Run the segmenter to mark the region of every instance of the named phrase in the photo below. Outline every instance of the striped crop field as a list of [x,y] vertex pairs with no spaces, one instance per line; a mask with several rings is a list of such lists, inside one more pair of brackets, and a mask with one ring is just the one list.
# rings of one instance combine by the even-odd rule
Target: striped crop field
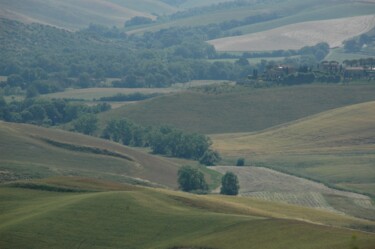
[[367,209],[367,214],[366,218],[371,219],[375,219],[375,206],[370,198],[367,196],[346,191],[342,191],[330,188],[322,184],[294,176],[282,173],[266,168],[254,167],[248,166],[244,167],[226,166],[214,166],[209,168],[215,170],[223,174],[226,172],[231,172],[237,175],[239,180],[240,188],[239,192],[241,196],[251,197],[263,200],[273,201],[308,207],[342,213],[342,209],[338,210],[336,205],[330,205],[330,200],[336,197],[350,200],[352,210],[358,210]]

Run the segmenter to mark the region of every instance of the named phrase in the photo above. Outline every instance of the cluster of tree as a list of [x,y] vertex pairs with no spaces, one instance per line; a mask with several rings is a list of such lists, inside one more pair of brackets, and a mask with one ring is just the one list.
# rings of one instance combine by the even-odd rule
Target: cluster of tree
[[8,104],[4,101],[4,98],[0,96],[0,119],[11,122],[27,123],[50,126],[57,125],[69,122],[85,115],[86,114],[94,114],[111,109],[109,104],[103,103],[93,106],[89,106],[79,103],[73,103],[66,100],[56,99],[51,100],[47,99],[26,99],[23,101],[13,101]]
[[[214,4],[207,6],[200,7],[190,8],[189,9],[177,12],[169,16],[169,18],[173,20],[177,19],[181,19],[194,16],[202,15],[210,13],[224,10],[235,9],[251,6],[254,6],[257,2],[261,4],[264,4],[265,2],[276,1],[274,0],[270,0],[252,1],[236,0],[234,1],[222,2]],[[180,4],[180,2],[185,0],[165,0],[163,1],[172,2],[176,2],[176,4]]]
[[40,24],[25,24],[0,18],[2,43],[0,53],[0,75],[9,76],[7,82],[4,87],[9,88],[6,92],[18,88],[24,91],[29,90],[30,94],[46,93],[60,91],[68,87],[77,87],[82,88],[100,86],[103,78],[121,78],[113,84],[117,87],[165,87],[177,82],[185,82],[198,79],[226,79],[235,80],[245,76],[252,69],[250,65],[242,66],[228,62],[223,62],[219,64],[211,64],[207,59],[216,58],[216,52],[213,46],[206,43],[210,31],[205,27],[196,28],[188,27],[171,28],[158,31],[153,33],[149,32],[142,35],[134,35],[128,36],[120,29],[103,27],[99,25],[91,25],[88,29],[77,32],[71,32]]
[[146,17],[142,16],[136,16],[125,22],[124,27],[128,27],[141,25],[150,24],[154,22],[151,18]]
[[98,129],[98,124],[97,126],[98,120],[98,119],[96,115],[92,113],[87,113],[83,115],[80,115],[78,118],[73,121],[73,131],[75,131],[88,135],[93,135],[96,130]]
[[211,142],[209,138],[203,135],[195,133],[189,133],[173,128],[165,126],[159,127],[145,127],[138,125],[133,122],[126,119],[122,119],[109,121],[102,133],[102,137],[108,139],[127,145],[141,147],[150,147],[153,153],[182,158],[201,160],[202,163],[208,165],[213,165],[221,159],[218,153],[210,150]]
[[178,174],[178,180],[179,188],[183,191],[187,192],[206,193],[208,190],[208,186],[205,180],[204,175],[202,172],[198,171],[198,169],[188,166],[184,166],[179,169]]
[[[178,174],[178,180],[179,188],[183,191],[187,192],[200,193],[200,194],[208,192],[208,185],[205,179],[204,174],[197,169],[189,166],[184,166],[179,169]],[[221,188],[220,193],[226,195],[237,195],[240,187],[237,176],[231,172],[227,172],[223,176],[221,180]]]
[[366,45],[368,45],[373,42],[373,39],[375,36],[375,28],[374,31],[368,33],[373,35],[363,34],[358,37],[357,37],[344,41],[344,48],[346,52],[358,52]]
[[314,82],[315,80],[315,74],[311,72],[297,72],[299,73],[289,74],[280,78],[279,83],[283,85],[291,85],[306,84],[310,84]]
[[[330,49],[328,43],[323,42],[317,44],[313,46],[306,46],[300,49],[296,50],[277,50],[273,51],[253,52],[244,52],[242,56],[242,58],[252,58],[281,57],[298,56],[296,55],[305,56],[311,56],[315,57],[317,61],[319,61],[325,58],[328,54]],[[229,54],[225,54],[220,57],[225,57],[225,55],[226,55],[232,57],[234,56]]]
[[373,68],[375,65],[375,58],[370,57],[368,58],[355,59],[349,60],[345,60],[344,59],[343,64],[350,67],[366,67]]

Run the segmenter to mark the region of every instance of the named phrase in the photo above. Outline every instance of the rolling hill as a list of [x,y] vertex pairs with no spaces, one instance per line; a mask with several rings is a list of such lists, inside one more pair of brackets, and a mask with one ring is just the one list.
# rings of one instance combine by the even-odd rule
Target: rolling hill
[[371,15],[319,21],[313,21],[293,24],[274,29],[242,36],[229,37],[208,41],[219,51],[256,51],[279,50],[298,50],[305,46],[313,46],[319,43],[324,42],[328,43],[331,47],[338,47],[342,46],[342,42],[348,39],[365,33],[375,27],[375,15]]
[[2,186],[0,190],[1,209],[0,216],[0,247],[5,249],[10,248],[138,248],[223,248],[249,248],[249,245],[260,245],[264,248],[276,249],[285,247],[302,249],[323,248],[341,249],[348,248],[352,245],[365,249],[371,249],[375,241],[374,234],[352,230],[344,227],[368,228],[373,227],[374,223],[334,213],[247,198],[212,196],[200,196],[164,190],[123,186],[116,191],[110,191],[103,183],[94,181],[93,184],[102,189],[102,192],[63,193]]
[[126,147],[119,144],[84,135],[57,130],[28,125],[0,122],[0,148],[1,152],[0,157],[0,182],[21,179],[43,178],[53,176],[80,176],[94,178],[104,179],[116,182],[125,182],[146,185],[156,185],[176,188],[177,184],[177,171],[180,166],[178,162],[155,156]]
[[[249,34],[279,28],[288,25],[305,22],[327,20],[338,18],[346,18],[367,15],[371,15],[375,12],[375,7],[374,3],[367,1],[339,1],[308,0],[304,1],[288,0],[280,1],[254,1],[250,4],[241,6],[234,6],[223,8],[210,8],[196,9],[193,11],[188,9],[195,6],[188,1],[179,6],[186,9],[190,13],[185,16],[175,19],[168,20],[167,22],[157,23],[150,26],[144,26],[130,30],[130,33],[136,33],[150,31],[156,31],[164,28],[180,26],[189,26],[187,27],[214,24],[220,24],[224,22],[230,22],[234,20],[242,20],[248,17],[263,14],[272,13],[276,14],[278,18],[251,24],[232,27],[227,29],[227,36],[234,32],[238,33]],[[198,1],[205,5],[208,1]]]
[[280,171],[298,175],[319,181],[332,186],[359,191],[374,196],[375,192],[374,182],[375,178],[375,142],[374,138],[375,130],[375,102],[368,102],[359,104],[348,106],[325,112],[303,119],[256,133],[228,134],[212,136],[215,148],[228,158],[246,157],[250,165],[266,166]]
[[143,125],[152,125],[169,124],[181,129],[208,134],[258,131],[331,109],[353,104],[374,100],[375,86],[369,85],[303,85],[305,86],[282,87],[263,89],[255,89],[243,87],[232,87],[222,91],[209,88],[208,93],[203,90],[178,93],[159,97],[138,103],[134,105],[119,108],[100,114],[102,125],[109,120],[120,117],[125,117]]
[[113,0],[109,1],[103,0],[81,0],[77,1],[71,0],[63,1],[23,0],[14,1],[0,0],[0,17],[13,19],[29,23],[34,22],[41,23],[74,30],[85,27],[92,23],[110,26],[116,25],[122,27],[125,21],[135,16],[142,16],[155,18],[155,14],[166,14],[174,12],[174,8],[160,1],[154,0],[144,0],[135,2],[133,1],[119,1]]

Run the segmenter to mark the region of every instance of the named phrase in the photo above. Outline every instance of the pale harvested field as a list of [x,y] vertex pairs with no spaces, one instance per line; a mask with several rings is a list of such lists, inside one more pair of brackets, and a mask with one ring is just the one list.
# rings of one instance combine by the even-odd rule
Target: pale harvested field
[[276,50],[299,49],[305,46],[312,46],[321,42],[327,42],[332,47],[337,47],[342,46],[342,42],[350,38],[364,33],[372,29],[375,25],[375,15],[369,15],[363,16],[319,21],[313,21],[294,24],[262,32],[239,36],[223,38],[210,41],[208,42],[215,46],[216,50],[221,51],[267,51]]
[[[209,168],[224,174],[229,171],[237,175],[240,183],[240,195],[245,196],[254,197],[260,199],[304,206],[335,211],[333,207],[329,205],[325,197],[326,195],[344,197],[350,199],[359,206],[364,206],[371,209],[375,208],[372,204],[370,198],[364,195],[332,189],[322,184],[302,178],[286,174],[266,168],[256,167],[215,166]],[[215,192],[219,192],[218,188]]]

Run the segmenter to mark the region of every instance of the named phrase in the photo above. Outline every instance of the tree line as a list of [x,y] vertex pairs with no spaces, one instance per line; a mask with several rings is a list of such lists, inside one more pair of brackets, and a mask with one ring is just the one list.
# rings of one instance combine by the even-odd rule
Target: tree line
[[203,164],[210,165],[216,164],[220,158],[217,152],[213,152],[210,148],[211,142],[209,138],[201,134],[185,132],[168,126],[152,127],[144,127],[126,119],[116,119],[109,121],[102,133],[101,137],[130,146],[143,147],[149,147],[153,153],[174,157],[190,159],[196,160],[200,160]]
[[41,99],[29,98],[22,101],[12,101],[8,104],[0,94],[0,119],[8,122],[27,123],[46,126],[52,126],[67,123],[89,114],[93,115],[111,109],[110,104],[102,103],[92,106],[88,106],[81,103],[75,103],[70,101],[59,99]]

